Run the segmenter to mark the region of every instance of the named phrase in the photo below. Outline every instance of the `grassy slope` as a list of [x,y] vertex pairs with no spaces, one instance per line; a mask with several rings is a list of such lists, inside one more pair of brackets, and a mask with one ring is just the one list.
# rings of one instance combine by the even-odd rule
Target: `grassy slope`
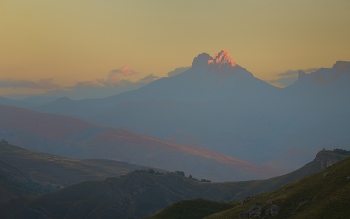
[[0,142],[0,201],[4,201],[15,196],[39,194],[65,187],[72,184],[90,180],[102,180],[107,177],[123,175],[133,170],[142,169],[147,169],[147,167],[109,160],[82,160],[66,158],[44,153],[35,152],[11,145]]
[[[319,164],[315,160],[302,169],[290,174],[284,176],[263,181],[232,182],[222,183],[201,183],[180,175],[172,173],[164,175],[158,175],[141,172],[133,172],[123,177],[115,178],[109,178],[100,182],[85,182],[77,184],[55,192],[35,197],[23,198],[18,198],[2,204],[0,204],[0,211],[8,218],[39,218],[43,217],[50,218],[102,218],[114,218],[145,217],[176,202],[187,199],[203,198],[218,201],[229,201],[250,193],[255,194],[278,185],[303,174],[312,172],[317,170]],[[214,212],[206,212],[206,215],[222,210],[212,206]],[[186,211],[196,211],[196,204],[193,204],[194,209]],[[243,207],[238,205],[237,209]],[[10,209],[16,209],[14,212]]]
[[146,217],[159,210],[181,200],[202,197],[207,199],[226,200],[227,192],[231,190],[222,184],[208,183],[203,183],[172,173],[162,175],[158,175],[142,172],[133,172],[123,177],[115,178],[108,178],[103,181],[89,181],[73,185],[53,193],[49,193],[34,197],[20,198],[13,199],[4,203],[0,203],[0,212],[7,218],[91,218],[135,218]]
[[[273,199],[275,204],[281,207],[279,215],[273,217],[271,216],[264,218],[306,218],[310,219],[335,218],[347,218],[350,214],[350,210],[349,206],[350,200],[350,180],[346,178],[350,176],[350,158],[349,158],[332,166],[318,173],[294,182],[283,186],[272,192],[257,196],[252,201],[225,211],[206,217],[206,219],[213,219],[218,218],[222,219],[227,218],[238,218],[238,213],[248,211],[251,206],[256,203],[262,205],[265,211],[270,205],[265,204],[267,200]],[[323,177],[324,173],[328,173],[328,177]],[[297,206],[306,201],[305,205]]]
[[218,202],[201,199],[197,199],[193,200],[186,200],[178,202],[158,212],[148,219],[200,219],[206,216],[218,212],[220,212],[231,208],[236,205],[233,203],[228,203]]

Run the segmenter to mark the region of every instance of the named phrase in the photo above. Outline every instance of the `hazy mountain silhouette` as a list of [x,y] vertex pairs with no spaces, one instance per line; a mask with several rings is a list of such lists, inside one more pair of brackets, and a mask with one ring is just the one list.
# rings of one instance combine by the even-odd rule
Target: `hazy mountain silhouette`
[[[39,111],[67,115],[79,118],[100,125],[126,129],[134,132],[168,140],[193,144],[228,155],[257,162],[269,162],[277,165],[279,159],[287,154],[291,158],[289,164],[282,165],[289,169],[295,169],[308,160],[312,158],[312,153],[321,149],[324,144],[340,143],[345,144],[345,148],[350,149],[350,136],[347,132],[350,128],[350,100],[347,95],[350,91],[350,62],[340,61],[336,62],[332,68],[322,68],[309,74],[299,71],[298,81],[282,90],[256,78],[248,71],[233,61],[225,50],[212,57],[204,52],[194,58],[191,68],[180,74],[167,78],[161,78],[139,89],[102,99],[91,99],[76,101],[64,99],[60,99],[48,104],[30,108]],[[301,162],[299,154],[306,154]],[[298,153],[288,153],[291,151],[298,151]]]
[[[148,167],[110,160],[98,159],[74,159],[57,156],[45,153],[41,153],[28,150],[0,141],[0,202],[5,201],[17,196],[24,196],[40,194],[52,191],[56,191],[67,186],[81,182],[92,180],[103,180],[107,177],[114,177],[126,174],[131,171],[135,170],[150,169]],[[165,170],[155,169],[153,171],[166,172]]]
[[0,105],[0,139],[5,139],[12,144],[19,145],[27,149],[68,157],[81,158],[101,158],[117,160],[135,164],[166,169],[171,171],[178,170],[182,170],[201,178],[205,178],[214,181],[241,180],[260,178],[265,178],[279,174],[280,172],[273,168],[239,159],[210,150],[192,145],[175,143],[147,136],[137,134],[127,131],[94,125],[77,119],[59,115],[40,113],[24,109]]

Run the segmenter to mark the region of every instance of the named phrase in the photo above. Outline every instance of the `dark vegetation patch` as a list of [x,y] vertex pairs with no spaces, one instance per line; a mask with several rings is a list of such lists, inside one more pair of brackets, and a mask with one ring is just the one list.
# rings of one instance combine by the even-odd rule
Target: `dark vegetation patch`
[[236,203],[231,202],[227,203],[218,202],[201,199],[196,199],[192,200],[186,200],[178,202],[158,212],[148,219],[201,219],[206,216],[210,215],[214,213],[226,210],[234,207]]

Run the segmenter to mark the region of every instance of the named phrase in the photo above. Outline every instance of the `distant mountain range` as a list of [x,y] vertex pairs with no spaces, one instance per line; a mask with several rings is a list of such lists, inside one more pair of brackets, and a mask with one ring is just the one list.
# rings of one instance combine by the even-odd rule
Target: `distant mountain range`
[[[265,180],[255,181],[215,183],[199,182],[195,180],[177,173],[167,173],[162,175],[140,171],[134,171],[117,178],[113,177],[100,181],[94,181],[84,182],[67,187],[58,191],[33,197],[24,197],[16,198],[0,204],[0,211],[4,218],[105,218],[143,218],[149,216],[159,210],[181,200],[199,198],[218,201],[229,201],[242,199],[248,195],[255,195],[262,192],[268,192],[278,188],[282,185],[287,184],[274,193],[284,197],[281,193],[287,188],[291,187],[295,192],[295,188],[288,183],[306,176],[313,174],[342,160],[349,156],[350,152],[344,151],[321,151],[316,157],[316,159],[295,172],[290,173],[286,175]],[[323,179],[318,173],[317,177],[313,177],[313,184],[318,185],[324,181],[331,185],[330,180],[336,176],[341,175],[336,181],[339,190],[346,180],[346,173],[344,167],[336,165],[337,167],[327,170],[330,175],[329,179]],[[217,205],[216,209],[220,209],[225,210],[229,204],[224,204],[221,208]],[[315,197],[308,196],[304,198],[308,200]],[[321,201],[326,197],[317,196]],[[323,191],[323,189],[317,189],[315,192]],[[274,201],[279,204],[280,198]],[[256,199],[254,203],[258,201],[261,202],[261,199]],[[282,211],[286,212],[283,205]],[[309,179],[303,179],[302,183]],[[346,164],[349,165],[349,158]],[[298,189],[303,192],[304,190]]]
[[75,101],[68,98],[60,98],[48,104],[32,104],[2,100],[5,104],[25,107],[37,111],[72,116],[95,124],[128,130],[140,134],[181,143],[194,145],[224,154],[246,160],[277,166],[282,166],[288,170],[296,169],[311,159],[314,153],[327,146],[337,147],[341,145],[344,149],[350,149],[350,98],[346,95],[350,93],[350,62],[340,61],[336,62],[332,68],[322,68],[310,74],[300,71],[298,79],[295,83],[283,89],[277,88],[255,77],[248,71],[233,61],[227,51],[222,51],[212,57],[204,52],[193,59],[192,67],[183,73],[167,78],[162,78],[136,90],[101,99],[90,99]]
[[181,170],[194,175],[199,178],[203,178],[215,181],[226,181],[256,179],[266,178],[277,175],[281,173],[278,169],[239,159],[207,149],[191,145],[171,142],[143,135],[136,134],[128,131],[95,125],[73,118],[65,116],[36,112],[30,110],[0,105],[0,139],[4,139],[14,145],[20,145],[27,149],[73,158],[108,159],[126,162],[133,164],[165,169],[170,171]]

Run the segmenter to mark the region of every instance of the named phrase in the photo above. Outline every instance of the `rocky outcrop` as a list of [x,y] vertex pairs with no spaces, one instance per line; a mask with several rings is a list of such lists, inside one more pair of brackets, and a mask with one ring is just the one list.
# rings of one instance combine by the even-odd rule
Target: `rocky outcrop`
[[280,211],[280,207],[276,205],[272,205],[271,208],[271,215],[274,216],[278,215],[279,211]]
[[318,153],[316,156],[315,161],[319,162],[321,166],[321,169],[324,169],[331,166],[349,156],[347,155],[334,153],[334,152],[326,150],[323,150],[319,152]]
[[249,214],[248,212],[249,218],[260,218],[260,216],[262,212],[262,206],[258,204],[254,204],[249,210]]
[[255,204],[251,206],[248,212],[243,212],[239,213],[238,218],[260,218],[260,217],[262,213],[262,206],[258,204]]
[[244,198],[241,202],[243,204],[249,202],[254,198],[252,197],[248,196]]

